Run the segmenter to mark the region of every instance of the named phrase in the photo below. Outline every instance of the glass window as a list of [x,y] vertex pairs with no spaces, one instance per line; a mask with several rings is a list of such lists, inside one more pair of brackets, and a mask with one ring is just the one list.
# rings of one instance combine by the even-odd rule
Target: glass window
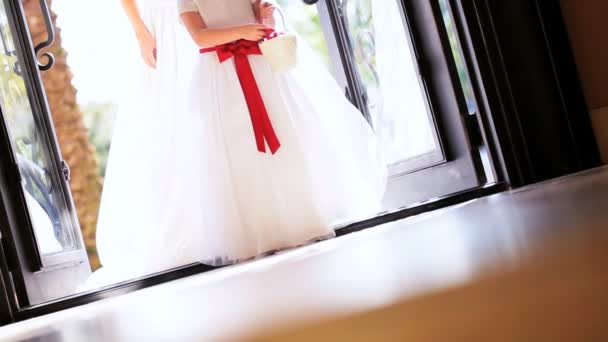
[[1,76],[0,85],[0,105],[13,145],[13,150],[20,173],[26,204],[30,214],[30,219],[38,249],[42,256],[47,256],[66,251],[71,251],[81,248],[76,228],[71,219],[61,185],[58,165],[53,165],[53,158],[48,147],[48,141],[40,119],[33,110],[24,79],[21,74],[21,66],[15,52],[15,42],[10,29],[3,2],[0,2],[0,72]]
[[[342,52],[348,54],[354,65],[350,76],[356,80],[357,91],[364,108],[360,108],[369,118],[382,145],[387,163],[398,167],[392,169],[393,173],[407,172],[434,165],[444,160],[425,90],[420,78],[417,63],[411,47],[410,40],[400,6],[397,0],[376,1],[368,0],[337,0],[332,3],[340,18],[346,42]],[[328,47],[327,30],[321,21],[319,13],[319,6],[308,6],[299,1],[282,0],[278,2],[283,6],[292,26],[332,68],[337,79],[341,79],[335,70],[344,70],[338,53],[332,55]]]

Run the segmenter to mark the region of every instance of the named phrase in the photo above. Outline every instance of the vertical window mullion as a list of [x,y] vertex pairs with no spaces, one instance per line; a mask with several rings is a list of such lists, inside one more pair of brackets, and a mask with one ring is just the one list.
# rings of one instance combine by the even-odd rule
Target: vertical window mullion
[[352,54],[351,43],[343,12],[337,0],[325,0],[317,4],[324,34],[328,43],[329,53],[334,70],[336,79],[345,89],[346,95],[349,99],[361,112],[367,120],[371,122],[369,111],[367,105],[365,90],[363,86]]

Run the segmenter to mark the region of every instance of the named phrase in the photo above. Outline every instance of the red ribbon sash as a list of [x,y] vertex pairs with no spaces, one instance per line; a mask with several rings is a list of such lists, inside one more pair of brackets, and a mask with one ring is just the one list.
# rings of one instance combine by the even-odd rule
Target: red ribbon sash
[[262,55],[258,42],[243,40],[239,40],[234,42],[207,48],[200,49],[200,53],[216,52],[221,63],[233,57],[236,71],[249,111],[255,138],[258,151],[262,153],[266,153],[266,142],[272,155],[277,152],[281,145],[277,137],[269,117],[262,97],[249,62],[248,55]]

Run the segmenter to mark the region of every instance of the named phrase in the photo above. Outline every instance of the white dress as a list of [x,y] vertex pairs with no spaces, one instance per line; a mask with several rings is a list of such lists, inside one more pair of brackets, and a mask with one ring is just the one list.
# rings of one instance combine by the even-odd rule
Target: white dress
[[[235,67],[234,58],[221,63],[215,51],[198,55],[189,90],[190,125],[187,134],[197,141],[198,152],[192,155],[190,166],[200,176],[187,180],[192,190],[181,201],[186,212],[200,214],[190,222],[190,250],[194,259],[216,265],[226,264],[260,255],[266,252],[297,246],[316,239],[333,235],[335,225],[372,216],[381,211],[381,202],[386,184],[386,169],[373,132],[361,114],[345,97],[341,89],[320,61],[316,60],[300,38],[298,50],[300,54],[298,68],[282,74],[274,74],[264,56],[250,54],[248,58],[267,111],[281,145],[276,154],[260,153],[256,145],[250,115]],[[198,12],[208,27],[215,28],[255,23],[251,0],[178,0],[180,13]]]
[[176,0],[140,0],[140,13],[148,28],[155,37],[157,45],[157,64],[155,69],[150,68],[140,59],[126,63],[133,63],[133,74],[128,76],[135,78],[135,85],[126,102],[119,104],[104,183],[96,238],[98,254],[103,267],[92,275],[85,288],[92,288],[179,266],[193,261],[184,250],[188,236],[192,231],[188,216],[196,213],[184,212],[180,202],[196,195],[187,183],[189,178],[200,175],[192,175],[188,166],[189,160],[200,148],[189,136],[182,134],[190,123],[184,107],[187,102],[185,95],[196,53],[196,47],[178,18]]

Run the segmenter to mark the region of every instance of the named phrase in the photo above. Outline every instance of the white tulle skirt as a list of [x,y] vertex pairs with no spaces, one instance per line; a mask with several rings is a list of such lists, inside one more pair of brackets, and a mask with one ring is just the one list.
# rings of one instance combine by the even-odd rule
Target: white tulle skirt
[[[298,68],[285,74],[274,74],[263,56],[249,56],[250,62],[269,115],[282,146],[274,156],[257,151],[248,109],[232,60],[220,63],[215,53],[198,54],[197,48],[175,40],[183,29],[174,15],[159,11],[152,19],[158,33],[158,67],[156,71],[147,71],[129,109],[121,110],[116,126],[105,183],[97,236],[97,245],[103,268],[92,275],[84,290],[195,262],[217,265],[226,265],[333,236],[336,225],[371,217],[381,211],[381,203],[386,183],[386,167],[372,130],[359,111],[352,106],[324,66],[301,41]],[[190,59],[190,50],[195,54],[187,69],[182,68],[185,56]]]
[[186,236],[193,233],[192,226],[184,224],[189,221],[182,209],[182,202],[188,200],[188,179],[194,176],[188,165],[190,158],[201,149],[198,143],[186,134],[191,123],[185,107],[187,103],[186,97],[193,64],[197,55],[195,46],[178,18],[176,1],[172,0],[146,0],[139,9],[148,27],[155,36],[157,44],[157,69],[151,69],[140,60],[124,62],[134,64],[133,72],[128,81],[133,83],[132,93],[126,94],[125,101],[119,104],[104,183],[96,237],[97,249],[103,269],[93,274],[86,287],[91,288],[186,264],[193,261],[184,251]]
[[199,176],[188,180],[192,190],[182,201],[186,213],[199,213],[196,217],[189,214],[191,230],[188,242],[194,258],[210,264],[221,265],[245,259],[271,251],[300,245],[312,240],[333,235],[336,226],[345,222],[368,218],[379,213],[386,183],[386,167],[372,130],[362,115],[345,97],[341,89],[323,65],[300,40],[298,68],[287,73],[274,74],[264,56],[249,56],[249,60],[275,131],[282,146],[275,155],[261,153],[257,151],[249,112],[235,68],[233,59],[220,63],[214,51],[199,56],[188,93],[191,125],[189,133],[197,143],[198,151],[193,154],[189,165]]

